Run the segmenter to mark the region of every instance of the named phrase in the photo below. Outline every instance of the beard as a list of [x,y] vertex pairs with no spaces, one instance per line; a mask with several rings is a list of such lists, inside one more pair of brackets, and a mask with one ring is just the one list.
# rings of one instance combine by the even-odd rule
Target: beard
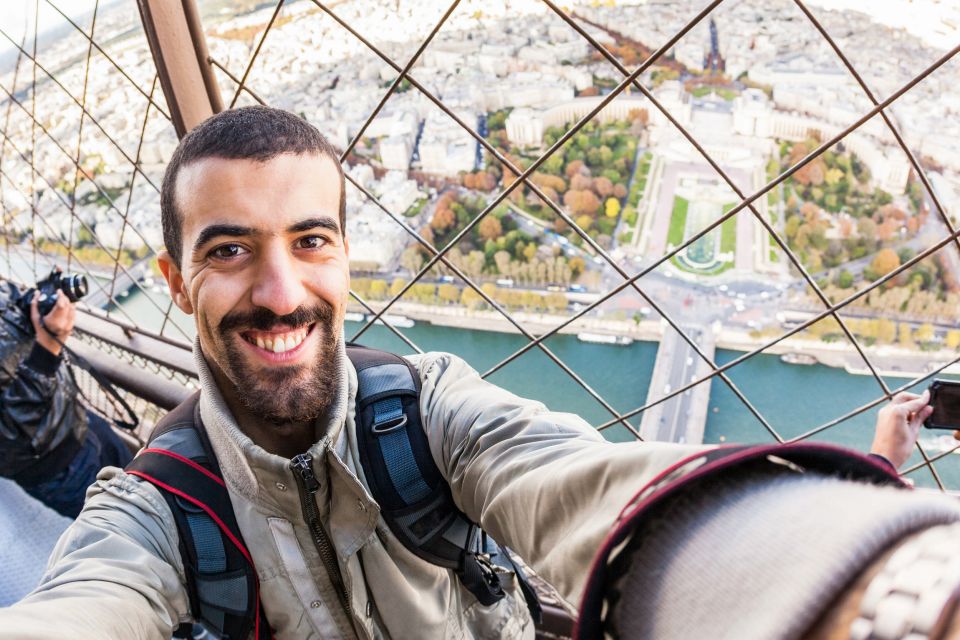
[[[234,388],[235,394],[244,408],[256,417],[275,424],[312,421],[326,412],[335,400],[338,389],[340,363],[338,357],[339,337],[334,310],[329,304],[321,303],[312,308],[300,307],[290,314],[279,316],[261,306],[249,312],[227,314],[215,329],[223,357],[220,363],[221,370]],[[237,341],[244,340],[237,332],[247,330],[267,331],[279,324],[296,327],[312,324],[316,334],[317,352],[314,362],[279,366],[252,366]]]

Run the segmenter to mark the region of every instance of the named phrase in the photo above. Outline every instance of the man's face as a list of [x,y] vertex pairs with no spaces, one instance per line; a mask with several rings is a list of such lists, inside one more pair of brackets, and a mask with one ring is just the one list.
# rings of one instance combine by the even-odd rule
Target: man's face
[[349,289],[348,246],[339,223],[340,179],[333,161],[329,157],[284,154],[266,162],[209,158],[184,166],[177,177],[176,198],[182,217],[182,268],[178,269],[165,253],[159,259],[176,304],[187,313],[195,313],[201,349],[223,392],[241,402],[253,415],[276,422],[306,421],[315,418],[327,408],[336,389],[336,351]]

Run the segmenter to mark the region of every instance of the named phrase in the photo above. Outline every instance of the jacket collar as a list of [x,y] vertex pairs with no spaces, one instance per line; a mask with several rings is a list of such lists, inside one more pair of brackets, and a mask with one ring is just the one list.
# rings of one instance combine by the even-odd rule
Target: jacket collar
[[[241,430],[228,406],[202,353],[198,338],[194,344],[194,355],[201,387],[200,414],[228,487],[252,501],[261,502],[263,488],[290,481],[289,459],[268,452],[254,442]],[[336,352],[338,376],[338,384],[335,399],[326,415],[319,417],[315,432],[322,435],[308,451],[317,462],[324,461],[326,455],[342,449],[343,429],[348,407],[356,393],[351,388],[350,366],[341,337]]]

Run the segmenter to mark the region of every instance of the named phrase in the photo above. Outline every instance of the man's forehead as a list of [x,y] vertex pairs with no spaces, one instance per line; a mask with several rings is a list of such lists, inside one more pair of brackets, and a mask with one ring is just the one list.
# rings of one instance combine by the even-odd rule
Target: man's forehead
[[327,214],[338,220],[341,184],[335,160],[316,154],[282,154],[265,161],[250,159],[202,158],[182,167],[175,186],[178,208],[184,216],[183,225],[187,236],[210,223],[241,224],[269,231],[285,227],[308,215]]
[[289,181],[306,184],[314,183],[319,179],[333,180],[339,184],[339,171],[335,160],[326,155],[311,153],[302,154],[282,153],[264,160],[253,158],[228,158],[213,156],[198,158],[182,165],[178,172],[176,187],[178,194],[185,195],[200,188],[211,179],[228,183],[235,182],[240,184],[263,177],[277,177],[271,174],[279,173]]

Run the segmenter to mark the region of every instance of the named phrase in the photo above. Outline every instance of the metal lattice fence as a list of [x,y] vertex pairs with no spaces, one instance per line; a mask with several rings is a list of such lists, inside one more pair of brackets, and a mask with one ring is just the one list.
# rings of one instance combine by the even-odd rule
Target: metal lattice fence
[[[279,0],[276,4],[227,7],[200,2],[201,33],[190,31],[207,86],[223,87],[223,107],[264,103],[298,112],[326,132],[342,150],[353,209],[392,225],[379,233],[398,249],[378,266],[356,263],[352,306],[363,320],[347,328],[348,339],[392,344],[396,349],[446,348],[456,353],[469,336],[417,338],[397,313],[514,333],[473,361],[488,379],[516,382],[516,392],[538,395],[532,377],[574,393],[598,427],[620,439],[662,436],[642,419],[688,408],[706,422],[714,393],[732,394],[742,420],[760,425],[763,436],[781,442],[830,436],[903,390],[914,389],[960,361],[942,349],[910,379],[888,380],[898,354],[864,327],[882,321],[918,337],[927,316],[867,306],[921,272],[938,282],[950,279],[960,247],[954,220],[929,176],[939,162],[904,136],[903,115],[894,110],[926,80],[956,73],[957,44],[889,69],[863,69],[851,53],[861,45],[856,30],[831,31],[836,16],[802,0],[750,4],[731,0],[671,5],[536,2],[364,3]],[[20,281],[36,279],[52,261],[95,274],[104,265],[89,311],[152,336],[188,343],[193,329],[157,287],[159,276],[144,269],[160,247],[157,187],[184,105],[164,106],[147,41],[157,54],[163,22],[150,18],[146,35],[132,9],[121,19],[95,2],[85,20],[67,19],[76,48],[42,42],[40,10],[66,18],[54,0],[35,1],[32,33],[0,33],[15,48],[16,64],[4,80],[4,133],[0,151],[6,267]],[[750,65],[736,78],[727,77],[717,23],[742,29],[726,52],[732,63],[770,45],[769,26],[745,22],[746,14],[783,13],[807,35],[796,46],[830,54],[843,116],[825,123],[792,112],[772,126],[762,106],[795,99],[754,79]],[[737,372],[758,355],[790,352],[797,339],[814,337],[877,383],[866,402],[841,401],[784,430],[777,416],[750,399],[756,385]],[[894,153],[914,209],[884,216],[873,233],[900,236],[873,243],[874,252],[832,265],[823,225],[835,223],[839,246],[869,234],[843,200],[870,199],[855,160],[880,144],[887,159]],[[723,295],[750,271],[727,238],[749,235],[765,280],[783,285],[773,296],[799,310],[789,324],[758,317],[759,328],[740,332],[740,355],[717,356],[714,308],[741,307],[740,297]],[[646,378],[628,367],[608,371],[609,349],[585,361],[565,334],[593,331],[613,343],[623,336],[668,338],[685,366],[682,380],[662,386],[656,370]],[[655,208],[671,164],[700,167],[684,189],[719,192],[724,203],[708,215],[666,198],[674,210]],[[522,222],[531,251],[524,264],[552,264],[554,279],[529,277],[524,291],[499,266],[498,243]],[[630,176],[619,195],[597,180],[614,165],[600,148],[581,149],[580,170],[567,172],[583,138],[621,143],[632,135],[635,154],[609,175]],[[750,112],[754,137],[776,141],[739,154],[702,123],[718,113],[739,130]],[[954,445],[933,454],[921,446],[906,473],[941,487]],[[410,158],[395,189],[385,188],[389,153]],[[609,377],[636,376],[633,392],[610,399]],[[437,170],[466,149],[476,157],[459,175]],[[858,263],[873,276],[841,288],[843,266]],[[400,203],[394,193],[413,178],[422,197],[417,204]],[[121,298],[130,287],[153,314],[149,323]],[[788,207],[786,194],[813,193],[819,209]],[[547,85],[541,76],[553,74],[579,89],[572,95]],[[778,403],[831,403],[833,398],[797,398],[785,387]],[[494,118],[509,118],[518,142],[490,128]],[[908,246],[879,274],[875,256]],[[947,335],[956,315],[940,313],[935,331]],[[531,91],[539,111],[504,93]],[[772,158],[764,168],[744,170],[751,154]],[[639,19],[659,25],[651,33],[629,35]],[[591,188],[599,195],[601,212],[586,216]],[[689,51],[704,48],[703,70],[692,68]],[[840,181],[853,186],[840,200],[829,201]],[[715,273],[689,268],[699,259],[713,261]],[[808,228],[803,243],[787,217]],[[451,211],[456,220],[444,226],[437,210]],[[586,286],[571,282],[573,259]],[[639,222],[625,222],[644,205]],[[120,94],[110,108],[101,97]],[[937,291],[949,303],[949,286]]]

